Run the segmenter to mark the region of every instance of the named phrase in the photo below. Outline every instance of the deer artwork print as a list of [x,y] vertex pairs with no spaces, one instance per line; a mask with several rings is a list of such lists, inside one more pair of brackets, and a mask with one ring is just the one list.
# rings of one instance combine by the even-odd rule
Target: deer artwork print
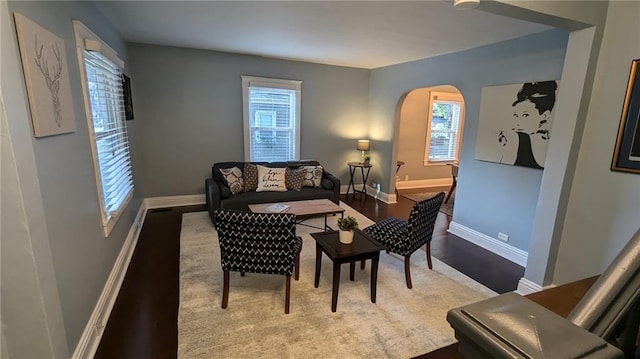
[[59,98],[60,80],[63,68],[60,56],[60,50],[57,43],[51,45],[52,52],[56,60],[52,67],[53,75],[49,71],[49,64],[46,58],[43,57],[44,45],[38,43],[38,38],[36,33],[35,38],[35,42],[36,58],[34,59],[35,63],[40,70],[46,82],[46,85],[51,94],[51,99],[53,107],[55,123],[58,127],[62,127],[62,112]]
[[76,124],[74,114],[72,93],[70,83],[68,64],[66,54],[65,40],[17,12],[14,15],[17,35],[32,124],[35,138],[74,132]]

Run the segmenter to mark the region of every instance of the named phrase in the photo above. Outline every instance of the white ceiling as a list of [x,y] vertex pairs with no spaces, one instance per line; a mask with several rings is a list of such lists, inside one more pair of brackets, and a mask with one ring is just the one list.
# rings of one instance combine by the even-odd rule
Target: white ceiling
[[99,8],[118,29],[127,41],[143,43],[212,50],[370,69],[459,51],[547,30],[549,27],[491,14],[477,10],[455,10],[449,1],[238,1],[108,1],[98,3]]

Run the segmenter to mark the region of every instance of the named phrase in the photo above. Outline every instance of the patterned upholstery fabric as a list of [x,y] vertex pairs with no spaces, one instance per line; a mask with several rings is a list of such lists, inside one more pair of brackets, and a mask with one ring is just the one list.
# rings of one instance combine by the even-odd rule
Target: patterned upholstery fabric
[[323,167],[319,165],[315,166],[302,166],[298,168],[305,170],[302,186],[309,187],[321,187],[321,181],[323,174]]
[[254,164],[246,163],[244,166],[244,173],[243,171],[244,179],[244,192],[256,191],[258,182],[258,177],[257,166]]
[[417,203],[413,206],[408,221],[392,217],[381,221],[364,229],[364,231],[377,241],[386,246],[388,251],[402,255],[407,256],[411,254],[431,240],[435,223],[439,210],[444,198],[444,193],[441,192],[435,196]]
[[244,184],[243,175],[242,171],[238,167],[234,167],[229,169],[220,169],[220,173],[221,172],[225,181],[233,194],[235,194],[243,191]]
[[300,191],[302,187],[302,185],[306,171],[303,169],[295,169],[286,168],[285,177],[285,182],[286,188],[291,190]]
[[295,265],[295,260],[302,248],[302,238],[295,236],[295,214],[274,214],[256,213],[220,209],[215,211],[215,223],[219,238],[221,254],[222,271],[230,271],[284,275],[291,276]]

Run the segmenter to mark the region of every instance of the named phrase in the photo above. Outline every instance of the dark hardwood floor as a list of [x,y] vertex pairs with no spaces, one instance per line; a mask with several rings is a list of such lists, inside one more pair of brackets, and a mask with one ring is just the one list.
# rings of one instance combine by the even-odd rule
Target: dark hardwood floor
[[[520,279],[524,274],[524,268],[491,252],[447,232],[451,218],[443,213],[439,213],[433,235],[431,246],[432,255],[445,263],[498,293],[503,293],[515,290]],[[376,201],[371,198],[364,200],[354,199],[346,200],[344,196],[342,200],[350,206],[374,221],[378,221],[391,216],[400,218],[407,219],[414,202],[400,195],[396,204],[390,205],[380,201]]]
[[[205,210],[204,205],[149,210],[139,237],[137,246],[95,357],[102,358],[175,358],[177,351],[177,323],[179,288],[178,280],[179,270],[179,238],[182,213]],[[438,217],[432,243],[432,255],[454,268],[499,293],[515,290],[519,279],[524,275],[524,268],[517,265],[447,232],[450,218],[440,212]],[[400,196],[397,204],[389,205],[369,197],[365,200],[341,197],[344,202],[375,221],[391,216],[407,219],[413,202]]]

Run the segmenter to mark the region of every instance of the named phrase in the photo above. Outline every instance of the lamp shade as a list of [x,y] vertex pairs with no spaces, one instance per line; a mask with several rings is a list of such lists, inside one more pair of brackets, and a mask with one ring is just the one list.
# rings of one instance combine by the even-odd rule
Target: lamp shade
[[370,149],[370,145],[369,140],[358,140],[357,146],[357,150],[364,151],[369,151]]

